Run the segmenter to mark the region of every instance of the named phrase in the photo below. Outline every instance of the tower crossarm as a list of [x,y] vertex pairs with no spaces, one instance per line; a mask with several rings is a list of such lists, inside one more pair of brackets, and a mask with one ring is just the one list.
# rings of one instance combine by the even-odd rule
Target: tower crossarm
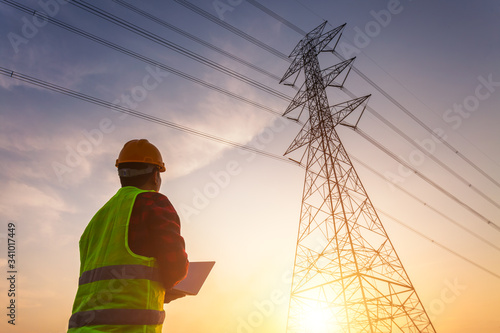
[[325,21],[305,36],[296,46],[289,56],[289,57],[294,59],[280,81],[281,83],[293,75],[299,72],[303,67],[307,65],[307,58],[303,56],[308,53],[313,49],[316,56],[320,52],[342,31],[346,24],[344,24],[333,29],[323,34],[323,31],[327,22]]
[[304,105],[307,101],[308,97],[306,89],[304,89],[304,84],[303,84],[300,89],[294,97],[293,99],[283,114],[283,116],[287,115],[289,113],[299,107]]
[[330,110],[332,114],[335,126],[342,122],[345,118],[361,105],[366,102],[371,95],[368,95],[361,97],[341,103],[331,106]]
[[321,39],[316,46],[317,54],[323,51],[328,44],[342,31],[346,24],[344,22],[344,24],[337,27],[329,31],[321,36]]
[[305,35],[303,39],[298,42],[296,46],[292,51],[289,56],[290,58],[293,57],[297,57],[302,55],[306,45],[311,44],[315,44],[319,38],[323,33],[323,31],[327,23],[327,21],[325,21],[322,23],[314,29]]
[[309,120],[303,125],[303,126],[301,130],[295,138],[289,147],[284,154],[285,155],[286,155],[308,144],[312,140],[318,139],[321,135],[318,131],[312,131]]
[[[324,87],[330,86],[335,79],[353,62],[355,58],[351,58],[342,62],[325,69],[321,71],[323,86]],[[305,84],[303,84],[283,114],[283,117],[292,111],[297,108],[304,105],[307,101],[309,96],[305,88]]]
[[[366,101],[371,95],[365,96],[334,105],[330,107],[330,111],[332,112],[333,126],[335,126],[342,122],[345,118]],[[312,141],[319,139],[322,135],[321,132],[311,128],[309,119],[304,125],[289,147],[286,151],[284,155],[286,155],[308,144]],[[307,101],[305,93],[303,95],[306,101]]]
[[333,81],[354,61],[355,57],[352,58],[327,68],[321,71],[323,79],[323,85],[325,88],[329,86],[332,86]]

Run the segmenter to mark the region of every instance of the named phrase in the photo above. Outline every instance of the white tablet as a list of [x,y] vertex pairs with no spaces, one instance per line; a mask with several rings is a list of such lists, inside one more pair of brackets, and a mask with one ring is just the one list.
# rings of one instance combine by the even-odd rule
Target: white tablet
[[188,272],[186,278],[177,284],[172,290],[167,292],[168,293],[188,295],[197,295],[213,267],[216,261],[206,261],[202,262],[189,262]]

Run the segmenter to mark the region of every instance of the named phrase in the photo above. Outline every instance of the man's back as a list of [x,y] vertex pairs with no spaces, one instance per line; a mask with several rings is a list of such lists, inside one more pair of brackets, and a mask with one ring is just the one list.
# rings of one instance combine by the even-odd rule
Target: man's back
[[[122,188],[95,214],[82,235],[80,242],[80,257],[81,263],[79,285],[69,325],[69,332],[160,332],[165,315],[163,308],[165,293],[165,288],[170,289],[186,275],[188,262],[184,247],[184,241],[180,234],[180,222],[174,208],[165,196],[157,192],[161,183],[158,172],[165,169],[159,153],[147,140],[133,140],[125,145],[117,162]],[[154,156],[141,156],[140,147],[146,146],[149,155]],[[125,163],[118,163],[122,157],[129,158]],[[146,160],[155,164],[141,162],[142,157]],[[130,158],[140,160],[129,162]]]

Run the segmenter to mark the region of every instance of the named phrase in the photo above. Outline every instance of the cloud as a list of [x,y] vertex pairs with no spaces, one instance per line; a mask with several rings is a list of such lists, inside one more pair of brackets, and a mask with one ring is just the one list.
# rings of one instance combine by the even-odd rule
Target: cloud
[[[120,121],[106,110],[102,117],[96,115],[99,108],[92,106],[69,106],[65,108],[58,104],[57,111],[43,119],[43,130],[38,129],[35,123],[27,124],[22,116],[16,117],[8,116],[15,130],[4,125],[7,130],[0,135],[0,154],[10,153],[8,178],[44,179],[71,189],[90,177],[93,169],[99,167],[100,157],[104,155],[113,160],[126,140],[136,137],[146,137],[165,150],[165,156],[171,166],[169,176],[178,177],[188,174],[212,162],[232,147],[200,138],[139,120]],[[132,67],[128,66],[128,58],[117,61],[115,57],[106,57],[117,54],[105,48],[97,47],[103,52],[97,57],[86,57],[90,49],[95,50],[94,43],[77,37],[78,43],[73,43],[71,48],[63,42],[74,36],[49,25],[38,33],[11,62],[16,70],[62,86],[95,95],[111,101],[143,81],[143,77],[148,73],[142,63]],[[137,109],[147,113],[159,114],[165,103],[163,88],[179,90],[179,100],[195,101],[185,106],[195,111],[184,113],[175,108],[173,113],[162,117],[200,131],[243,144],[247,143],[269,123],[270,116],[252,107],[216,92],[203,89],[201,96],[192,96],[191,85],[177,86],[173,76],[163,82],[164,86],[150,93],[146,101],[140,103]],[[249,99],[257,100],[258,93],[250,91],[247,85],[217,73],[206,73],[204,69],[199,75]],[[101,143],[94,145],[81,132],[98,129],[99,120],[105,117],[111,118],[117,129],[104,137]],[[36,111],[46,111],[36,105],[38,98],[50,95],[54,100],[67,102],[67,98],[49,93],[33,94],[35,87],[30,85],[31,111],[23,110],[22,115],[34,115]],[[12,90],[23,83],[13,79],[0,77],[0,86]],[[83,116],[82,111],[85,107],[93,110],[93,116]],[[150,109],[154,112],[143,111]]]
[[53,192],[48,188],[41,189],[27,184],[21,181],[9,180],[3,186],[0,205],[5,215],[9,216],[13,216],[21,214],[32,208],[37,210],[41,208],[48,213],[50,211],[55,213],[66,212],[70,212],[74,210],[67,206],[63,199]]
[[[77,147],[81,135],[72,124],[67,123],[59,127],[60,121],[55,116],[52,121],[47,121],[44,117],[28,107],[16,113],[9,113],[0,115],[0,154],[4,164],[3,177],[9,179],[40,180],[53,181],[59,179],[54,172],[53,163],[64,163],[72,147]],[[81,172],[75,174],[80,176],[75,179],[79,180],[89,171],[88,161],[79,158],[78,163]]]
[[36,244],[42,248],[53,247],[62,248],[75,238],[75,237],[68,233],[72,226],[65,223],[67,218],[76,214],[77,210],[68,199],[58,194],[49,186],[33,182],[30,184],[21,181],[10,180],[3,184],[3,190],[0,196],[0,217],[4,220],[11,220],[15,222],[17,226],[17,231],[16,235],[21,243],[23,248],[28,248],[30,244]]
[[[184,125],[192,129],[240,144],[245,145],[271,121],[272,117],[260,114],[248,106],[240,103],[235,103],[233,99],[214,92],[206,94],[193,105],[195,112],[187,114],[183,113],[175,113],[169,119],[178,124]],[[229,145],[190,134],[168,129],[164,131],[159,129],[154,139],[164,151],[167,166],[170,170],[169,177],[180,177],[203,167],[217,159],[225,152],[234,148]]]

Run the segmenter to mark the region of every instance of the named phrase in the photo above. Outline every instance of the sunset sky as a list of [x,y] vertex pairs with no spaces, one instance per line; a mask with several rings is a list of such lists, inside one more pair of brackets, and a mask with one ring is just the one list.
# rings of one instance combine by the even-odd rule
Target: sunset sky
[[[290,102],[270,93],[268,88],[292,98],[297,90],[278,83],[290,64],[279,55],[288,55],[303,36],[297,30],[310,31],[327,19],[326,30],[347,23],[336,51],[346,58],[357,56],[354,65],[364,77],[352,70],[344,86],[357,97],[372,94],[368,106],[415,142],[423,145],[426,156],[367,110],[359,122],[358,128],[410,165],[428,181],[405,168],[353,130],[343,127],[337,129],[360,177],[421,300],[438,333],[500,332],[500,227],[500,189],[500,2],[491,0],[467,1],[390,0],[384,1],[258,0],[270,11],[266,12],[244,0],[190,0],[186,1],[265,44],[274,54],[231,32],[173,0],[129,2],[175,27],[253,65],[254,69],[125,8],[114,1],[87,1],[135,26],[266,86],[261,90],[61,0],[27,0],[18,2],[30,8],[233,94],[232,97],[119,52],[0,2],[0,67],[227,140],[282,156],[300,129],[300,125],[279,116]],[[51,91],[0,74],[0,179],[3,189],[0,195],[0,265],[3,276],[0,284],[1,332],[65,333],[77,286],[79,267],[78,240],[90,218],[120,187],[114,163],[123,144],[130,139],[147,138],[161,150],[167,166],[161,190],[172,202],[180,215],[190,261],[215,260],[216,264],[198,296],[184,298],[165,306],[164,333],[285,333],[288,304],[305,170],[292,163],[256,154]],[[16,326],[7,324],[7,223],[16,224]],[[350,99],[346,93],[333,88],[328,91],[330,106]],[[322,69],[339,62],[339,58],[329,52],[319,55]],[[402,109],[446,140],[448,147],[429,133]],[[448,171],[431,159],[438,159]]]

